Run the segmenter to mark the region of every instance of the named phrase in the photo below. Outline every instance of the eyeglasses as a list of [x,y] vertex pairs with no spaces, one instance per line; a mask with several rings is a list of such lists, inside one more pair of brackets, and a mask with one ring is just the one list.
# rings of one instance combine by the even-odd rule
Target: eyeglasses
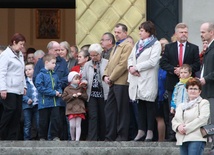
[[192,90],[196,91],[200,89],[196,88],[188,88],[188,90]]
[[106,41],[111,39],[102,39],[99,41]]
[[100,54],[95,54],[97,55],[90,55],[90,57],[96,57]]

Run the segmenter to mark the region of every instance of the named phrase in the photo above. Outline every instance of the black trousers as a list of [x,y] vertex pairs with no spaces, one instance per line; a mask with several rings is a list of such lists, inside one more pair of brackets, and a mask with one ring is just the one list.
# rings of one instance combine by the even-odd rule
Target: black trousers
[[129,109],[129,103],[128,86],[126,85],[115,85],[115,84],[110,87],[110,88],[107,101],[105,106],[106,126],[106,133],[105,140],[108,141],[115,141],[113,140],[122,141],[127,141],[128,139],[129,122],[130,118]]
[[1,99],[1,102],[3,106],[3,110],[0,125],[0,138],[3,140],[17,140],[18,138],[20,126],[20,122],[22,106],[22,101],[23,95],[19,95],[12,93],[7,93],[7,96],[5,100]]
[[169,108],[168,114],[168,118],[166,120],[166,124],[167,136],[166,134],[167,139],[175,139],[175,133],[172,129],[172,123],[171,122],[174,116],[174,114],[171,114],[170,111],[171,105],[172,95],[173,91],[168,90],[168,110]]
[[87,140],[91,141],[95,141],[99,140],[101,141],[105,140],[105,116],[104,111],[105,103],[104,98],[98,98],[90,97],[88,104],[88,111],[89,121],[88,136]]
[[60,119],[60,113],[59,108],[61,107],[49,107],[51,108],[47,108],[41,109],[39,111],[39,136],[41,140],[41,138],[43,139],[47,139],[48,135],[49,125],[50,123],[50,135],[52,138],[53,140],[56,137],[58,137],[59,139],[59,135],[58,131],[59,133]]
[[138,107],[138,129],[141,130],[145,131],[150,130],[154,131],[155,114],[155,102],[151,102],[142,100],[139,100]]
[[65,113],[65,107],[59,107],[60,117],[59,133],[60,139],[63,140],[68,140],[68,129],[69,129],[67,120],[65,119],[67,119]]

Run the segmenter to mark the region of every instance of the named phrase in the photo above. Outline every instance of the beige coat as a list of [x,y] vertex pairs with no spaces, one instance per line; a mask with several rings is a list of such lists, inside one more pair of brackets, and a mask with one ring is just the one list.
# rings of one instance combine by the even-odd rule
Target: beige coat
[[[210,108],[209,101],[204,99],[200,99],[198,103],[194,104],[193,107],[183,112],[182,107],[182,106],[184,103],[178,105],[178,106],[176,109],[176,113],[172,121],[172,128],[176,133],[177,145],[182,145],[183,142],[194,141],[202,141],[206,142],[207,140],[207,139],[202,137],[200,130],[200,127],[207,124],[210,114]],[[185,124],[186,126],[186,135],[183,135],[176,131],[177,127],[181,124]]]
[[140,74],[140,77],[136,76],[133,76],[133,75],[129,73],[128,77],[129,87],[129,95],[131,100],[139,99],[147,101],[154,102],[157,96],[158,84],[158,74],[159,62],[161,50],[161,46],[159,41],[156,41],[152,46],[144,50],[137,59],[135,55],[136,51],[136,44],[134,47],[128,59],[128,68],[131,66],[135,66]]
[[[127,81],[128,77],[127,62],[127,60],[130,54],[132,49],[132,45],[126,40],[123,41],[123,42],[116,47],[116,46],[115,46],[110,55],[109,61],[104,72],[103,78],[105,76],[109,76],[110,80],[115,84],[120,85],[128,85]],[[116,51],[115,49],[116,48]]]

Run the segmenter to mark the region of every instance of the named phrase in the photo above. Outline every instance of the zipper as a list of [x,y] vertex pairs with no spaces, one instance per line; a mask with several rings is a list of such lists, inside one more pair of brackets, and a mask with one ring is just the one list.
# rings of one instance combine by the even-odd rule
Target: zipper
[[[51,71],[49,71],[49,74],[51,78],[52,87],[53,91],[55,86],[54,80],[52,76]],[[54,106],[56,106],[56,100],[54,95]]]

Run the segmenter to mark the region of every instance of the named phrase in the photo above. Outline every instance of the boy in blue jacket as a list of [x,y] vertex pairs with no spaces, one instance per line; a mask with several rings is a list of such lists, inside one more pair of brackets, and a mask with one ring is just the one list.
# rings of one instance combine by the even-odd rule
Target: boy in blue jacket
[[179,81],[175,86],[173,91],[171,103],[171,107],[170,112],[173,114],[175,114],[176,107],[180,104],[186,102],[188,98],[188,96],[186,88],[186,82],[191,78],[192,70],[191,66],[187,64],[183,64],[180,69],[180,77]]
[[59,135],[60,113],[59,111],[60,103],[59,97],[61,97],[62,91],[58,75],[54,72],[54,69],[56,64],[56,60],[55,56],[50,54],[46,54],[43,58],[44,64],[44,68],[40,70],[39,74],[36,76],[35,83],[37,89],[39,93],[39,102],[38,106],[39,112],[39,134],[40,140],[47,140],[49,125],[50,123],[50,133],[53,140],[59,140]]
[[33,138],[31,134],[31,129],[33,125],[33,122],[35,122],[35,127],[38,131],[38,92],[34,84],[32,79],[34,71],[34,64],[32,63],[27,63],[25,66],[26,82],[27,86],[27,90],[26,95],[23,96],[22,107],[23,111],[24,123],[24,140],[31,140],[31,138]]

